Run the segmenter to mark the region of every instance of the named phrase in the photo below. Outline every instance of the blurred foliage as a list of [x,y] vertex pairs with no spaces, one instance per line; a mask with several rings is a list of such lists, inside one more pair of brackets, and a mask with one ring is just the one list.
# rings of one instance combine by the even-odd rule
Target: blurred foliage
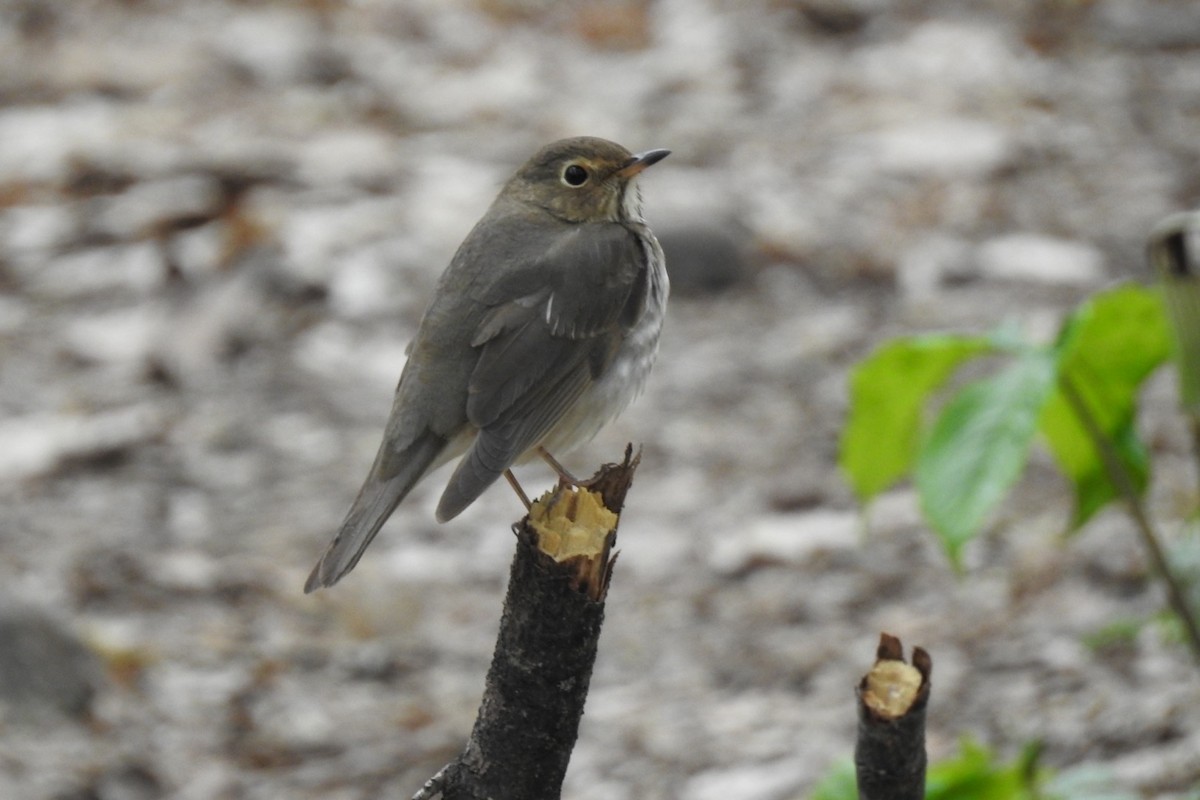
[[1136,618],[1122,618],[1110,622],[1083,637],[1083,644],[1093,651],[1100,652],[1132,646],[1145,624],[1145,620]]
[[[899,338],[884,344],[851,372],[851,409],[841,444],[840,465],[861,502],[866,502],[907,475],[914,478],[923,511],[954,565],[959,565],[962,547],[980,532],[988,517],[1020,477],[1034,439],[1039,435],[1075,492],[1070,528],[1074,531],[1121,493],[1112,482],[1096,441],[1063,388],[1071,388],[1115,453],[1138,493],[1144,491],[1149,475],[1148,457],[1135,428],[1138,392],[1146,378],[1170,356],[1170,340],[1161,297],[1157,291],[1129,284],[1092,296],[1067,318],[1056,341],[1049,344],[1030,343],[1006,328],[989,336],[937,335]],[[945,395],[949,379],[965,364],[986,355],[1003,357],[1005,364],[994,373],[956,388],[928,421],[926,411]]]

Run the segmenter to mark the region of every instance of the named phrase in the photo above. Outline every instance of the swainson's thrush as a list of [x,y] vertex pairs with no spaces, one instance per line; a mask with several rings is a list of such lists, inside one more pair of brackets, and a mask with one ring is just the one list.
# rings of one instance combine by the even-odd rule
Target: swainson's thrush
[[668,279],[660,246],[644,221],[635,176],[670,153],[660,148],[635,155],[619,145],[596,137],[560,140],[541,149],[517,171],[461,245],[440,279],[411,344],[379,450],[368,476],[336,536],[306,581],[305,592],[334,584],[351,570],[397,505],[426,473],[462,455],[439,501],[435,517],[443,522],[454,518],[514,464],[535,453],[565,452],[589,440],[638,395],[654,362],[668,294]]

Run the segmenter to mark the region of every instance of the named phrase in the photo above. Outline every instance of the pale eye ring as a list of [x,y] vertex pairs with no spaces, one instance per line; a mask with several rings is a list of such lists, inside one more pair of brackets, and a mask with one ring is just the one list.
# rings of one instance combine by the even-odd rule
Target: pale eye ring
[[571,187],[579,187],[586,183],[590,176],[588,170],[579,164],[571,164],[564,168],[562,175],[562,181],[567,185]]

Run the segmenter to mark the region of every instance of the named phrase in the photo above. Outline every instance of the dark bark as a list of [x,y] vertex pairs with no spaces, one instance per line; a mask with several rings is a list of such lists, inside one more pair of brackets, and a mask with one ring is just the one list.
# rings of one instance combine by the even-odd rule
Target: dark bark
[[903,661],[902,645],[897,638],[882,633],[874,667],[862,680],[857,688],[859,725],[855,761],[860,800],[920,800],[924,797],[926,761],[925,740],[925,713],[930,693],[932,661],[927,652],[920,648],[914,648],[911,667]]
[[419,799],[440,795],[447,800],[552,800],[558,798],[583,712],[603,618],[604,602],[614,562],[617,518],[638,462],[628,447],[623,464],[606,466],[581,488],[562,486],[534,504],[526,518],[516,525],[517,543],[498,638],[475,726],[464,751],[415,795]]

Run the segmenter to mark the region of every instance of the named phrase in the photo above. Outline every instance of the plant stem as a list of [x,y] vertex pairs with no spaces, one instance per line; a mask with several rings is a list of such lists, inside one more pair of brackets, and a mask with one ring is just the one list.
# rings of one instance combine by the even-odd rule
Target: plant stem
[[918,647],[913,650],[911,666],[904,662],[901,641],[883,632],[876,653],[876,663],[855,689],[858,702],[858,731],[854,756],[858,793],[860,800],[919,800],[925,797],[927,760],[926,745],[926,712],[931,690],[932,660],[926,651]]
[[1197,483],[1198,494],[1200,494],[1200,413],[1189,415],[1189,419],[1192,436],[1193,454],[1196,461]]
[[1098,424],[1081,393],[1066,374],[1059,376],[1059,385],[1065,398],[1096,447],[1109,479],[1126,500],[1127,508],[1155,570],[1166,586],[1169,605],[1182,621],[1190,648],[1196,660],[1200,664],[1200,629],[1188,603],[1180,581],[1172,572],[1163,547],[1152,525],[1133,481],[1108,437]]

